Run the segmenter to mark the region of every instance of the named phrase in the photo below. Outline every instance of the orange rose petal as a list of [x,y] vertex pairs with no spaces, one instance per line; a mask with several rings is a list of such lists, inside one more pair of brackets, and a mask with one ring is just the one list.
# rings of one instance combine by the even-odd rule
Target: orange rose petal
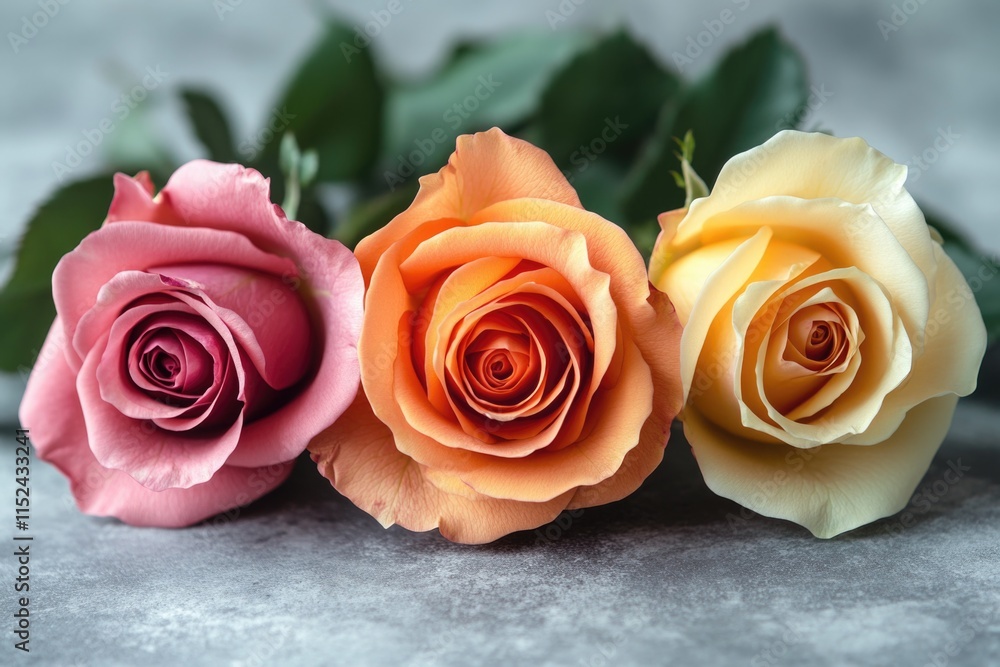
[[343,495],[386,527],[396,524],[413,531],[425,531],[439,528],[442,535],[452,541],[470,544],[486,543],[515,531],[533,528],[551,521],[564,509],[572,494],[567,492],[546,502],[525,503],[478,496],[442,473],[435,473],[433,482],[428,478],[426,469],[396,449],[391,430],[375,416],[363,394],[359,393],[353,404],[334,425],[319,435],[310,443],[309,450],[320,471]]
[[464,371],[461,378],[466,391],[481,405],[496,411],[522,408],[537,400],[541,378],[541,362],[539,350],[536,345],[531,344],[531,336],[526,332],[513,333],[490,328],[494,321],[505,321],[510,318],[497,313],[496,317],[488,317],[481,321],[469,337],[473,340],[468,346],[463,339],[459,354],[466,359]]
[[[563,231],[561,240],[553,237],[553,228],[548,224],[531,222],[516,224],[485,223],[476,227],[447,229],[421,244],[400,265],[400,275],[409,277],[433,275],[436,267],[460,265],[481,257],[484,246],[499,255],[515,256],[558,268],[584,298],[595,335],[594,373],[596,378],[602,364],[606,369],[615,361],[618,336],[616,321],[617,310],[608,295],[608,275],[592,270],[588,261],[586,240],[578,234]],[[396,397],[406,413],[407,423],[399,426],[404,430],[408,426],[433,435],[434,447],[458,445],[473,450],[479,450],[482,444],[442,418],[441,413],[431,414],[419,399],[410,400],[418,386],[407,378],[397,378],[396,390],[404,392],[406,399]],[[422,461],[429,453],[407,450],[410,445],[427,446],[425,438],[399,438],[402,451]],[[510,448],[495,455],[517,456],[517,449]],[[373,404],[379,415],[379,398],[373,398]],[[640,293],[648,295],[648,287],[643,285]],[[611,227],[610,223],[602,220],[604,227]],[[399,372],[410,373],[405,367]]]
[[[636,280],[633,276],[646,275],[646,267],[641,255],[625,231],[620,227],[591,212],[579,210],[557,202],[538,199],[525,199],[500,202],[479,212],[470,220],[470,224],[497,223],[529,223],[542,220],[549,225],[580,234],[587,240],[588,263],[594,270],[611,276],[610,294],[619,311],[628,312],[636,308],[646,308],[649,292],[647,280]],[[551,237],[544,243],[554,249],[561,249],[558,240]],[[502,225],[500,229],[506,229],[511,225]]]
[[[468,433],[461,424],[457,413],[451,411],[446,415],[441,413],[427,400],[415,371],[408,359],[400,354],[392,368],[393,386],[389,391],[388,400],[378,402],[382,411],[378,414],[394,431],[400,451],[427,465],[448,469],[447,465],[438,466],[435,461],[468,461],[473,453],[488,459],[505,457],[514,458],[523,457],[539,448],[539,442],[531,439],[505,442],[501,445],[489,443],[491,426],[483,427],[470,422],[467,426],[473,433]],[[400,322],[401,334],[405,332],[405,322]],[[376,399],[372,397],[373,408]]]
[[[589,356],[593,348],[593,340],[588,328],[575,311],[568,311],[557,301],[558,295],[541,286],[527,285],[501,299],[470,314],[456,331],[456,337],[468,338],[469,320],[479,320],[480,316],[505,314],[521,323],[532,338],[541,335],[545,339],[537,341],[532,347],[558,360],[551,372],[559,373],[559,367],[569,362],[578,367],[578,372],[590,371],[582,366],[582,350]],[[537,405],[513,405],[502,409],[503,416],[492,417],[502,421],[509,421],[514,417],[532,414],[546,407],[545,401],[539,401]],[[445,364],[454,376],[458,377],[457,366],[462,364],[463,346],[453,344],[445,353]]]
[[[514,358],[517,362],[509,379],[501,386],[494,386],[489,382],[462,374],[462,380],[470,394],[477,398],[477,403],[487,409],[498,412],[527,410],[537,406],[544,395],[547,361],[536,332],[532,331],[520,320],[507,313],[493,312],[483,316],[467,336],[477,343],[486,345],[481,340],[498,331],[489,327],[506,326],[508,322],[516,325],[521,337],[528,339],[526,353]],[[464,350],[464,339],[457,354],[461,356],[469,355],[471,363],[478,357],[480,363],[485,364],[488,356],[497,352],[493,350],[475,351],[469,352]]]
[[666,294],[653,290],[649,299],[649,307],[639,310],[633,318],[631,334],[649,365],[653,387],[653,410],[640,431],[638,444],[629,451],[614,475],[594,485],[579,487],[567,509],[596,506],[620,500],[633,493],[660,462],[670,434],[670,424],[682,408],[683,398],[680,377],[679,341],[682,334],[682,327],[671,303]]
[[[464,264],[481,257],[485,250],[495,255],[520,257],[554,269],[572,286],[586,308],[594,338],[593,376],[602,377],[614,358],[618,307],[628,308],[634,301],[621,302],[614,298],[615,291],[639,294],[643,305],[649,293],[647,284],[614,287],[624,281],[615,281],[610,276],[617,275],[621,269],[612,263],[606,272],[592,266],[593,246],[603,244],[591,242],[582,234],[538,222],[488,223],[444,231],[419,246],[399,267],[402,274],[429,274],[434,266]],[[590,214],[553,203],[561,212],[570,211],[583,218]],[[640,268],[643,261],[625,234],[621,232],[634,254]],[[604,228],[614,226],[598,217]],[[534,206],[540,202],[532,200],[523,204]]]
[[490,497],[515,499],[537,502],[549,500],[575,487],[595,485],[609,478],[619,470],[627,454],[639,444],[639,435],[653,408],[653,384],[650,369],[633,341],[626,341],[623,345],[623,366],[619,381],[613,391],[604,391],[595,396],[590,409],[591,414],[600,416],[587,421],[591,431],[571,446],[555,451],[546,450],[522,459],[502,459],[475,454],[466,458],[441,457],[428,459],[427,465],[452,472],[477,491]]
[[420,190],[410,206],[388,224],[360,242],[355,251],[367,281],[380,257],[387,248],[427,221],[448,218],[468,221],[480,210],[498,202],[522,198],[537,198],[558,202],[576,209],[582,208],[576,192],[546,152],[522,140],[508,136],[494,127],[489,131],[458,137],[455,151],[450,158],[448,165],[437,173],[424,176],[420,179]]
[[[562,393],[570,372],[576,369],[576,386],[580,382],[582,370],[579,366],[579,354],[573,354],[569,363],[556,364],[546,373],[539,375],[539,382],[530,396],[526,400],[510,406],[505,406],[467,400],[459,403],[460,397],[453,396],[456,392],[449,393],[452,408],[457,411],[467,407],[477,411],[485,418],[500,422],[510,422],[518,418],[531,416],[549,408],[554,397]],[[522,308],[510,308],[511,304],[503,303],[495,303],[482,309],[489,314],[501,312],[522,323],[533,339],[540,334],[547,339],[551,320],[543,319],[533,312]],[[448,385],[455,388],[460,384],[461,372],[452,367],[459,362],[454,351],[449,351]],[[544,357],[555,356],[554,341],[549,340],[536,340],[532,347]],[[504,431],[499,435],[512,438]]]
[[[400,334],[404,335],[403,343],[405,348],[413,344],[411,331],[419,309],[419,301],[407,292],[399,272],[394,267],[426,238],[452,226],[455,221],[437,220],[419,227],[387,251],[381,269],[366,277],[368,287],[365,306],[366,314],[358,346],[358,354],[361,361],[362,384],[371,401],[375,414],[382,418],[395,408],[395,385],[392,369],[400,352]],[[418,381],[419,393],[414,400],[426,394]],[[405,349],[406,362],[412,366],[412,361]],[[372,303],[373,295],[378,295],[378,306]]]
[[[527,457],[502,458],[507,449],[520,443],[511,442],[486,454],[446,446],[423,432],[434,433],[436,428],[446,433],[448,429],[458,430],[454,423],[431,410],[420,415],[424,422],[419,430],[406,421],[412,419],[413,405],[401,406],[398,401],[393,403],[396,412],[383,418],[394,430],[397,448],[417,461],[432,468],[460,476],[467,484],[472,482],[464,473],[474,471],[476,480],[484,480],[488,487],[491,481],[504,485],[508,494],[483,489],[484,495],[536,502],[550,499],[576,486],[596,483],[614,472],[627,451],[636,445],[620,440],[623,433],[638,433],[642,423],[638,413],[649,411],[649,372],[631,345],[618,391],[602,393],[603,401],[595,402],[594,411],[615,417],[596,421],[604,424],[604,443],[593,439],[592,435],[570,447],[555,452],[539,451]],[[416,381],[412,373],[397,364],[396,373],[397,384],[411,384]],[[648,399],[635,400],[645,395]]]
[[[402,275],[429,275],[435,266],[461,265],[482,256],[485,249],[497,255],[521,257],[555,269],[571,285],[587,311],[595,341],[593,366],[595,377],[602,377],[615,358],[618,307],[609,294],[609,275],[593,269],[590,265],[588,241],[582,235],[566,231],[554,234],[554,227],[545,223],[527,222],[515,224],[486,223],[473,227],[447,230],[422,244],[399,266]],[[475,304],[501,295],[503,288],[495,284],[495,290],[476,296]],[[647,284],[641,284],[639,290],[634,290],[645,299],[649,294]],[[455,317],[461,314],[442,309],[442,313]],[[437,339],[444,340],[446,328],[442,328]],[[599,218],[606,227],[614,226]],[[575,211],[580,216],[585,212]]]
[[[411,337],[415,344],[412,364],[418,368],[423,367],[423,378],[426,383],[428,396],[431,402],[445,415],[450,410],[442,372],[435,372],[434,362],[436,352],[440,312],[453,312],[465,301],[473,299],[505,276],[521,262],[520,258],[502,257],[481,257],[463,265],[457,265],[446,278],[439,280],[423,301],[417,323]],[[400,275],[408,291],[418,293],[421,287],[414,272],[400,271]],[[429,275],[452,268],[446,262]]]
[[[471,285],[464,282],[471,277],[461,269],[475,265],[478,261],[473,261],[452,273],[440,286],[423,338],[424,342],[422,348],[426,377],[436,377],[437,383],[428,381],[428,394],[432,403],[445,415],[450,408],[448,396],[444,388],[445,378],[444,369],[453,340],[463,340],[468,334],[469,326],[476,320],[468,320],[468,327],[458,323],[470,316],[472,312],[534,281],[541,281],[557,286],[560,295],[573,291],[564,278],[550,268],[523,272],[498,282],[475,281]],[[585,308],[574,293],[571,301],[564,297],[563,301],[567,306],[567,312],[575,314],[578,309]],[[590,340],[590,333],[581,323],[582,330]],[[457,324],[460,328],[453,330]]]

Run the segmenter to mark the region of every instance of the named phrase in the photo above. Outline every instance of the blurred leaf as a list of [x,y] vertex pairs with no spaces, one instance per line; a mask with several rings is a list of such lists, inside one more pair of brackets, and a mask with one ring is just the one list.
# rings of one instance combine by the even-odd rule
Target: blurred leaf
[[634,221],[628,223],[620,208],[620,189],[626,170],[624,166],[614,161],[606,160],[597,160],[589,164],[582,170],[565,172],[572,186],[576,189],[585,208],[624,228],[647,261],[660,228],[656,220]]
[[[103,149],[105,161],[111,170],[133,174],[146,169],[153,175],[169,175],[176,169],[177,163],[162,135],[161,128],[151,116],[151,106],[148,102],[138,106],[119,121],[107,136]],[[140,169],[133,169],[138,164]]]
[[296,218],[310,229],[315,232],[322,235],[326,235],[331,227],[331,220],[326,210],[319,200],[317,192],[315,188],[305,188],[302,191]]
[[0,330],[0,370],[11,371],[31,366],[55,315],[51,291],[51,275],[60,258],[75,247],[90,232],[100,227],[106,217],[113,193],[113,181],[110,174],[102,175],[72,183],[58,190],[35,214],[29,222],[17,253],[16,264],[10,279],[0,292],[0,320],[5,324]]
[[683,206],[685,193],[675,187],[670,171],[677,168],[674,138],[684,136],[690,129],[698,141],[698,148],[693,165],[706,183],[714,183],[723,164],[734,155],[763,143],[780,129],[789,127],[788,119],[797,119],[809,95],[805,64],[800,54],[771,27],[752,37],[748,42],[730,51],[707,76],[684,90],[677,98],[667,103],[661,112],[655,138],[640,157],[627,181],[624,205],[625,213],[633,219],[651,218],[662,212]]
[[414,84],[401,84],[391,90],[387,103],[385,145],[380,164],[386,184],[393,188],[417,176],[434,171],[443,165],[454,149],[456,136],[497,126],[511,133],[535,112],[541,97],[553,74],[587,43],[587,37],[567,32],[555,34],[520,34],[481,44],[458,47],[447,65],[430,79]]
[[621,224],[623,217],[619,206],[620,200],[619,188],[625,173],[625,168],[615,162],[598,160],[587,164],[583,170],[568,170],[564,172],[569,179],[572,186],[577,190],[584,208],[598,214],[610,221]]
[[[277,176],[276,167],[281,133],[293,132],[302,150],[315,149],[319,157],[318,181],[342,181],[360,178],[370,169],[378,153],[382,125],[383,91],[369,48],[359,49],[355,47],[355,32],[337,23],[330,23],[325,33],[303,62],[256,138],[265,146],[259,169],[268,176]],[[255,154],[254,146],[241,144],[240,150]]]
[[673,74],[663,69],[642,45],[635,42],[627,33],[619,32],[609,36],[577,56],[555,76],[542,97],[538,118],[542,148],[546,149],[560,166],[569,166],[575,157],[589,152],[629,158],[653,131],[660,109],[678,90],[680,82]]
[[227,163],[238,162],[230,128],[226,115],[216,100],[207,92],[185,87],[181,92],[192,128],[196,136],[207,152],[207,157],[218,162]]
[[388,192],[359,204],[349,213],[342,223],[336,226],[331,236],[353,250],[359,241],[382,227],[407,208],[415,196],[419,188],[418,183],[414,182],[393,192]]
[[301,153],[293,133],[289,132],[284,134],[281,140],[279,150],[279,167],[285,176],[298,169],[298,164],[301,158]]
[[319,164],[318,153],[314,150],[310,149],[301,155],[299,166],[299,177],[303,187],[309,186],[314,180],[318,172]]

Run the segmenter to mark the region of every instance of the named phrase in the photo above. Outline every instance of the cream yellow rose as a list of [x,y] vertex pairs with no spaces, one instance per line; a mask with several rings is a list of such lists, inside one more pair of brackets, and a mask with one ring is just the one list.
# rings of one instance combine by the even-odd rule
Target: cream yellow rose
[[650,281],[672,299],[684,328],[681,345],[681,371],[685,397],[684,430],[711,490],[762,514],[796,521],[820,537],[830,537],[903,509],[948,431],[958,397],[972,393],[986,344],[985,324],[969,287],[904,187],[907,171],[860,140],[786,131],[759,147],[734,157],[724,167],[711,194],[659,218],[662,229],[650,265]]

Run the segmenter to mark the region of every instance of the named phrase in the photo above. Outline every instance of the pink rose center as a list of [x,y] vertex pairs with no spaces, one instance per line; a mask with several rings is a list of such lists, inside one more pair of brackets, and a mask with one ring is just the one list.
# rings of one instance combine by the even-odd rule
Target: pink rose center
[[130,355],[135,360],[130,363],[131,378],[140,386],[153,386],[163,390],[193,396],[200,395],[211,386],[216,362],[206,348],[185,332],[170,328],[162,327],[145,331],[130,349]]

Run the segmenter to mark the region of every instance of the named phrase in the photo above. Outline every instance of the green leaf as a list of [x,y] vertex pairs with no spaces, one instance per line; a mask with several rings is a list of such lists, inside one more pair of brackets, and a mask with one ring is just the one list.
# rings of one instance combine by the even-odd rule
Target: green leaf
[[332,237],[340,241],[349,248],[353,250],[359,241],[382,227],[407,208],[417,193],[418,185],[415,181],[393,192],[388,192],[369,200],[363,202],[354,207],[341,224],[337,225],[333,232]]
[[207,152],[207,157],[218,162],[229,163],[238,162],[229,123],[223,110],[217,101],[207,92],[190,88],[181,89],[181,96],[184,101],[189,121],[196,136]]
[[584,208],[601,216],[610,221],[622,224],[623,217],[619,206],[620,202],[620,193],[619,188],[625,173],[624,167],[615,162],[599,160],[589,164],[584,170],[568,172],[570,183],[576,189]]
[[671,171],[671,175],[678,187],[683,188],[685,192],[684,208],[688,208],[693,200],[709,195],[709,190],[703,179],[696,172],[691,165],[694,156],[695,144],[693,133],[689,130],[685,135],[683,139],[675,138],[675,141],[680,149],[675,155],[681,164],[681,172]]
[[675,189],[670,171],[677,168],[674,139],[692,131],[698,142],[698,151],[693,165],[706,183],[714,183],[723,164],[732,156],[762,143],[797,119],[808,96],[806,69],[802,56],[773,29],[769,28],[752,37],[748,42],[730,51],[707,76],[685,89],[662,109],[654,139],[640,157],[628,179],[623,207],[631,219],[644,219],[684,205],[684,193]]
[[591,153],[602,160],[612,156],[628,159],[653,131],[660,109],[678,90],[680,83],[676,76],[662,68],[643,45],[636,43],[626,32],[619,32],[608,36],[592,47],[581,53],[557,73],[543,95],[538,115],[541,144],[561,167],[566,167]]
[[55,315],[51,291],[51,275],[60,258],[75,247],[90,232],[100,227],[106,217],[113,192],[113,181],[110,174],[103,175],[72,183],[58,190],[33,216],[21,241],[11,278],[0,292],[0,320],[5,324],[0,329],[0,370],[12,371],[31,366]]
[[[122,119],[106,137],[102,147],[105,169],[133,174],[143,170],[149,171],[151,175],[170,175],[175,170],[178,163],[162,133],[162,129],[153,117],[150,102],[138,106]],[[137,165],[141,166],[137,170],[132,168]]]
[[[303,62],[284,93],[271,111],[255,141],[265,146],[259,169],[267,175],[275,177],[281,133],[293,132],[302,151],[315,149],[319,158],[318,181],[341,181],[359,179],[370,169],[378,153],[381,136],[383,108],[383,90],[370,49],[359,49],[354,45],[355,35],[351,29],[337,23],[330,23],[325,33]],[[240,144],[241,152],[256,153],[256,146],[246,142]]]
[[321,203],[316,188],[309,188],[302,189],[301,200],[299,204],[296,219],[313,231],[321,235],[326,235],[331,227],[331,220],[329,214]]
[[567,32],[555,34],[520,34],[483,44],[459,46],[447,65],[432,78],[413,84],[400,84],[391,89],[387,103],[385,148],[380,161],[382,180],[393,189],[443,165],[454,149],[456,136],[499,126],[510,134],[536,112],[542,94],[555,72],[587,43],[587,37]]

